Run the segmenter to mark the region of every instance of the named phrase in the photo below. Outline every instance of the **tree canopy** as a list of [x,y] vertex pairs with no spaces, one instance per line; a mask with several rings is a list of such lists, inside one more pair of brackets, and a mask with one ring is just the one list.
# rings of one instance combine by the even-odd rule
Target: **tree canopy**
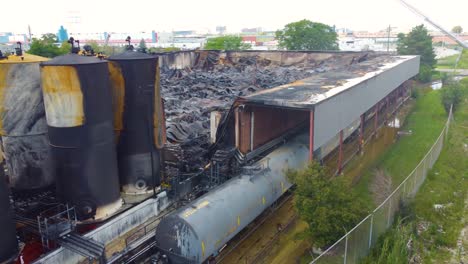
[[50,58],[69,53],[71,48],[70,44],[66,42],[63,43],[59,46],[56,44],[57,38],[55,34],[49,33],[44,35],[39,39],[33,38],[30,48],[27,53],[31,54]]
[[458,34],[462,33],[463,32],[463,28],[462,27],[458,25],[459,26],[455,26],[452,28],[452,32]]
[[305,19],[303,20],[287,24],[283,29],[276,31],[276,36],[280,48],[284,48],[288,50],[338,50],[337,35],[334,29],[330,26],[320,23],[310,21]]
[[466,85],[452,79],[447,78],[444,84],[444,86],[441,90],[441,100],[447,113],[449,113],[451,106],[453,106],[453,111],[457,110],[459,105],[462,101],[463,96],[462,85]]
[[139,44],[137,51],[140,52],[145,53],[147,52],[147,48],[145,40],[142,38]]
[[398,36],[397,51],[399,55],[421,55],[420,66],[420,72],[419,79],[422,81],[427,82],[431,80],[431,74],[432,70],[436,64],[435,53],[434,54],[432,39],[424,25],[420,25],[413,28],[411,32],[406,35],[401,33]]
[[230,35],[226,35],[224,36],[216,37],[208,39],[204,47],[204,49],[211,50],[243,50],[250,49],[251,45],[242,42],[242,38],[240,36]]
[[101,53],[108,56],[114,55],[120,53],[124,51],[124,47],[118,46],[100,45],[95,41],[89,41],[88,40],[87,45],[91,46],[91,47],[95,53]]
[[41,38],[44,42],[52,44],[54,43],[57,43],[58,42],[58,38],[57,38],[56,34],[51,33],[47,33],[43,35],[42,36]]
[[316,162],[311,162],[305,170],[293,171],[289,171],[287,174],[289,180],[296,185],[295,196],[295,207],[301,219],[308,224],[308,228],[302,234],[303,238],[307,238],[311,239],[316,247],[325,247],[330,245],[341,237],[363,218],[369,212],[365,202],[361,201],[356,192],[351,188],[349,183],[345,177],[336,177],[328,175],[323,167]]

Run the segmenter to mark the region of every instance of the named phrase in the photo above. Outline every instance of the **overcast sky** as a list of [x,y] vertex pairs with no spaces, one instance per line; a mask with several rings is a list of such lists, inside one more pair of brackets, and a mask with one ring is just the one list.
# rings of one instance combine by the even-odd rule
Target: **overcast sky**
[[[215,32],[216,25],[226,25],[229,32],[237,32],[246,27],[261,27],[267,30],[274,30],[282,27],[287,23],[303,19],[307,19],[332,25],[342,28],[346,27],[355,30],[363,30],[376,31],[386,28],[390,24],[400,30],[406,30],[424,21],[405,8],[396,0],[268,0],[145,0],[127,1],[91,0],[70,1],[60,0],[22,0],[17,3],[10,2],[9,9],[0,13],[0,32],[26,33],[28,24],[30,25],[34,34],[49,32],[56,33],[60,25],[68,27],[70,31],[89,32],[133,32],[154,30],[159,31],[184,30],[191,29]],[[413,5],[421,10],[438,23],[450,30],[454,25],[460,25],[468,32],[468,0],[407,0]],[[69,24],[73,20],[78,20],[79,24]],[[20,5],[20,10],[13,10]]]

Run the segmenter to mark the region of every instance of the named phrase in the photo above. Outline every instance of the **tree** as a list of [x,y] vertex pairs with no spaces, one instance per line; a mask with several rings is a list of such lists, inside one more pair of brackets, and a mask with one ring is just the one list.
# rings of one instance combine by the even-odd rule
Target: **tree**
[[54,41],[51,36],[45,36],[51,34],[47,34],[42,37],[42,39],[33,39],[30,48],[27,52],[27,53],[40,56],[51,58],[61,55],[66,54],[70,52],[71,46],[70,44],[66,42],[62,43],[60,47],[56,45]]
[[102,52],[102,49],[96,41],[90,41],[86,43],[88,44],[86,45],[89,45],[94,52],[97,53]]
[[47,33],[43,35],[42,36],[41,38],[45,43],[50,44],[56,43],[58,42],[58,38],[57,38],[56,34],[51,33]]
[[145,40],[142,38],[139,44],[137,51],[140,52],[145,53],[147,52],[147,48]]
[[431,72],[434,67],[436,63],[435,54],[433,48],[432,38],[429,34],[427,30],[424,25],[415,26],[410,33],[406,35],[402,33],[398,34],[397,50],[398,54],[403,55],[421,55],[420,66],[420,80],[426,82],[431,80]]
[[59,49],[59,55],[67,54],[67,53],[71,52],[71,44],[66,41],[64,41],[61,45]]
[[458,25],[458,26],[453,27],[452,30],[453,33],[460,34],[463,32],[463,28],[462,27]]
[[332,177],[327,174],[322,166],[315,162],[311,162],[304,170],[287,172],[288,179],[296,185],[295,196],[295,207],[301,219],[307,223],[308,227],[300,236],[311,239],[316,247],[324,247],[330,245],[341,237],[363,218],[368,212],[368,207],[357,195],[345,177]]
[[243,50],[250,49],[251,45],[242,42],[242,38],[238,36],[232,35],[226,35],[224,36],[216,37],[208,39],[204,47],[204,49],[209,50]]
[[453,105],[453,111],[455,111],[462,100],[462,98],[463,94],[461,85],[459,82],[451,81],[448,84],[441,89],[441,100],[447,113],[449,113],[451,105],[452,107]]
[[276,31],[276,36],[280,48],[284,48],[288,50],[338,50],[337,39],[337,34],[333,28],[325,24],[314,22],[305,19],[300,21],[287,24],[282,30]]

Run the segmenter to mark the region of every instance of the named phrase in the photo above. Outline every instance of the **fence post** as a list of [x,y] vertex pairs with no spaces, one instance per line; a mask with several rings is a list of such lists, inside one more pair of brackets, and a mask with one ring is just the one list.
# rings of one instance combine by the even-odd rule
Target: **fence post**
[[422,182],[424,181],[427,175],[428,170],[427,165],[427,158],[428,157],[424,158],[423,163],[423,169]]
[[434,163],[433,157],[433,153],[435,148],[433,148],[432,150],[431,148],[430,157],[430,168],[432,168]]
[[373,221],[374,213],[372,213],[371,216],[370,230],[369,235],[369,249],[371,248],[372,244],[373,227]]
[[393,197],[392,197],[388,200],[389,202],[388,216],[387,219],[387,228],[391,227],[390,226],[391,213],[392,205],[392,201]]
[[403,190],[404,199],[406,199],[408,195],[407,193],[407,189],[406,184],[407,186],[407,182],[405,179],[403,186],[404,192]]
[[347,258],[348,242],[348,234],[346,234],[345,241],[345,249],[344,260],[344,264],[348,263],[347,262]]

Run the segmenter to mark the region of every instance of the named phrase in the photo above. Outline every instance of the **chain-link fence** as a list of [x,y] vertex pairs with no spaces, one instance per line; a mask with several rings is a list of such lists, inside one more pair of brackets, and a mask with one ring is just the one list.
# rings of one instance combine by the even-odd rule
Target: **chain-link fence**
[[431,148],[417,166],[393,192],[371,213],[345,235],[310,263],[356,263],[368,254],[371,248],[377,241],[378,237],[384,233],[392,224],[401,203],[408,199],[412,199],[426,178],[428,172],[433,166],[440,154],[447,136],[450,122],[452,118],[452,110],[450,111],[448,119],[441,133]]

